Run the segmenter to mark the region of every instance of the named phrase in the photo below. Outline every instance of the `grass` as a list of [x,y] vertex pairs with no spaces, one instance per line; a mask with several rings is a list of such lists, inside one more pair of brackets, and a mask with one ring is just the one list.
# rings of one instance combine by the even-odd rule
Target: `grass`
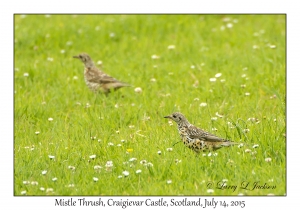
[[[245,195],[286,195],[286,177],[285,70],[286,56],[285,15],[62,15],[15,15],[15,23],[14,140],[14,195],[40,195]],[[182,144],[172,145],[180,140],[175,123],[171,126],[163,117],[179,110],[195,125],[228,139],[246,143],[243,147],[223,148],[215,152],[196,155]],[[83,66],[81,62],[71,57],[86,51],[96,63],[101,59],[103,71],[134,86],[118,90],[107,97],[95,94],[86,87],[83,78]],[[268,184],[269,189],[252,189],[255,181],[260,185]],[[108,161],[113,161],[113,169],[107,171],[105,166]],[[223,74],[214,82],[209,81],[218,73]],[[142,159],[151,162],[153,166],[141,164]],[[134,91],[135,87],[142,87],[142,94]],[[130,172],[126,178],[123,174],[124,170]],[[98,171],[93,168],[97,165],[102,166]],[[227,185],[222,185],[223,179],[227,179]],[[172,44],[176,49],[167,49]],[[151,59],[156,54],[160,59]],[[170,153],[166,148],[174,148]],[[270,163],[264,160],[271,157]],[[204,102],[208,106],[199,106]],[[135,174],[140,168],[141,174]],[[150,82],[153,77],[157,82]],[[97,155],[91,160],[90,155]],[[68,166],[75,166],[74,171]],[[217,113],[224,116],[218,118]],[[256,143],[260,146],[252,148]],[[213,189],[212,194],[207,189]],[[167,184],[168,179],[173,183]],[[250,149],[250,153],[244,151]]]

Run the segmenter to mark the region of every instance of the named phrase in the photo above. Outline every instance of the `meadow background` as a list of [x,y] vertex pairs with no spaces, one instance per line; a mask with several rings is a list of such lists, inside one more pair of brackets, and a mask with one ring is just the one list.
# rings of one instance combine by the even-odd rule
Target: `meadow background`
[[[286,195],[286,88],[286,15],[14,15],[14,195]],[[197,155],[181,143],[172,145],[180,140],[176,124],[162,118],[176,111],[182,112],[191,123],[215,134],[245,144]],[[110,75],[133,86],[116,91],[108,96],[94,94],[86,87],[83,77],[83,63],[71,57],[82,52],[88,53],[97,65]],[[255,182],[271,188],[251,190]],[[249,183],[248,189],[241,189],[244,181]],[[143,92],[134,91],[139,86]],[[231,186],[238,186],[235,191]]]

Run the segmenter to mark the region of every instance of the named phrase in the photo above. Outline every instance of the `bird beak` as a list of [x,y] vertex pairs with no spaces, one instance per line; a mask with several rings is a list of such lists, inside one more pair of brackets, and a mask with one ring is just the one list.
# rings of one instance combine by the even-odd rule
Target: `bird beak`
[[72,57],[74,58],[79,58],[79,56],[77,55],[75,56]]
[[170,118],[171,120],[171,117],[170,116],[166,116],[163,118]]

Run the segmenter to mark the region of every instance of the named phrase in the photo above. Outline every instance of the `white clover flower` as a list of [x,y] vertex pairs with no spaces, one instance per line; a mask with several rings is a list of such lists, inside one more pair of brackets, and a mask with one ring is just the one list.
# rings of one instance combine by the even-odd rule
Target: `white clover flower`
[[177,159],[175,159],[175,162],[176,164],[181,163],[181,160]]
[[53,121],[53,118],[49,117],[51,118],[48,118],[48,121]]
[[212,131],[218,131],[218,129],[216,128],[212,128]]
[[218,79],[214,78],[210,78],[209,80],[210,82],[214,82]]
[[51,62],[54,60],[53,58],[49,57],[46,59]]
[[147,167],[153,167],[153,164],[151,162],[147,162],[149,163],[145,164]]
[[200,107],[204,107],[207,106],[207,103],[203,102],[201,104],[200,102]]
[[257,151],[253,151],[255,152],[251,152],[251,155],[253,155],[257,154]]
[[78,80],[78,76],[73,76],[73,80]]
[[161,155],[161,151],[158,151],[157,154],[160,155]]
[[111,161],[107,161],[107,162],[105,166],[107,168],[109,168],[113,167],[113,162]]
[[172,182],[172,180],[167,180],[167,184],[171,184]]
[[251,93],[247,92],[246,91],[245,96],[250,96],[250,94]]
[[116,146],[121,147],[122,145],[121,144],[117,144]]
[[251,132],[249,131],[251,130],[247,128],[247,129],[242,130],[245,132],[243,133],[246,133]]
[[244,144],[242,143],[238,145],[238,148],[240,148],[244,146]]
[[57,181],[57,177],[55,177],[53,178],[52,179],[53,182]]
[[174,151],[173,150],[173,148],[167,148],[166,150],[170,152]]
[[226,80],[225,79],[221,79],[220,82],[224,83]]
[[43,170],[42,173],[42,175],[46,175],[47,174],[47,170]]
[[140,170],[136,170],[136,174],[139,174],[143,171],[139,169]]
[[23,184],[26,185],[30,184],[30,181],[23,181]]
[[120,175],[118,177],[119,179],[123,177],[124,176]]
[[169,45],[168,48],[170,50],[174,50],[175,49],[175,45]]
[[108,146],[114,146],[114,145],[111,141],[110,143],[109,141]]
[[59,52],[62,54],[66,53],[65,52],[65,50],[63,49]]
[[153,60],[161,58],[159,56],[154,54],[154,55],[151,56],[151,57]]
[[233,24],[231,23],[227,23],[226,26],[228,28],[232,28],[233,26]]
[[45,188],[44,187],[40,187],[41,192],[42,191],[45,191]]
[[69,167],[68,165],[68,169],[73,170],[75,170],[75,167],[70,165]]
[[21,195],[26,195],[27,191],[25,190],[23,191],[21,191]]
[[68,187],[71,188],[75,187],[75,185],[73,184],[69,184]]
[[93,177],[93,181],[96,182],[99,180],[97,177]]
[[225,116],[223,115],[222,115],[217,112],[216,111],[215,115],[220,118],[223,118]]
[[94,170],[100,170],[102,167],[98,165],[95,165],[94,168]]
[[213,154],[211,152],[206,155],[209,157]]
[[250,149],[246,149],[245,151],[246,153],[250,153],[252,151]]
[[207,192],[208,193],[212,194],[213,192],[214,194],[214,190],[212,189],[208,189]]
[[132,129],[136,126],[132,125],[127,126],[131,129]]
[[126,141],[123,139],[120,141],[123,143]]
[[191,69],[195,69],[195,66],[193,65],[190,66]]
[[142,88],[138,87],[133,90],[137,93],[142,93]]
[[129,176],[129,172],[127,171],[123,171],[122,173],[125,177]]
[[136,161],[138,159],[136,158],[130,158],[129,161],[130,162]]
[[258,143],[257,145],[256,143],[254,146],[253,144],[253,148],[255,148],[259,147]]
[[275,49],[276,47],[276,45],[270,45],[268,46],[272,49]]
[[41,133],[38,131],[35,132],[36,136],[37,135]]
[[223,73],[218,73],[214,76],[217,78],[223,75],[221,74]]
[[215,117],[212,117],[211,120],[213,121],[215,121],[219,118]]
[[156,79],[155,78],[151,78],[150,81],[151,82],[156,82]]
[[53,188],[47,188],[46,190],[47,194],[49,192],[53,192],[54,191]]
[[28,77],[29,75],[29,73],[24,73],[23,75],[24,77]]
[[103,63],[100,59],[98,62],[97,60],[97,65],[101,66]]
[[267,162],[271,162],[272,159],[269,157],[267,158],[265,158],[266,163]]
[[140,164],[146,164],[148,162],[146,160],[142,160],[141,159]]
[[55,159],[55,156],[51,155],[49,155],[47,156],[51,159]]
[[91,159],[95,159],[96,157],[96,155],[92,155],[88,157]]

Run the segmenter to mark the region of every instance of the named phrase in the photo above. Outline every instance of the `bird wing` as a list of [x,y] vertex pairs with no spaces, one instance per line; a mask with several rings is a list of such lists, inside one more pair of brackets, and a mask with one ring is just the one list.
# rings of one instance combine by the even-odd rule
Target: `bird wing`
[[228,140],[221,138],[212,134],[208,132],[198,128],[195,126],[190,126],[188,129],[188,133],[190,138],[195,139],[203,139],[204,141],[215,142],[221,142],[228,141]]
[[121,82],[114,78],[106,74],[101,74],[103,75],[98,75],[88,80],[91,82],[98,83],[106,84],[109,83],[121,83]]

